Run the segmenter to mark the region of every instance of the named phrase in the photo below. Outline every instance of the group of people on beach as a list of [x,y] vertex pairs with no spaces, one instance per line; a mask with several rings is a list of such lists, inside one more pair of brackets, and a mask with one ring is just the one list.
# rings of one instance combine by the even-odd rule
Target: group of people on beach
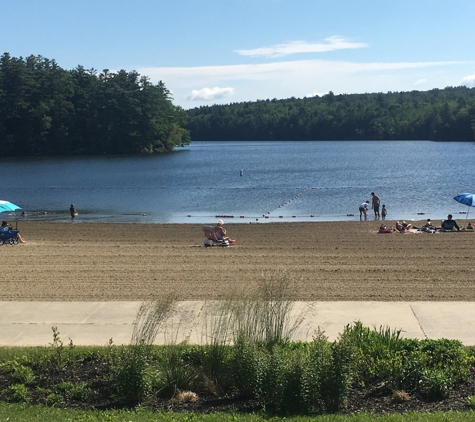
[[[385,220],[387,214],[387,210],[386,205],[383,204],[380,213],[380,198],[373,192],[371,192],[372,201],[371,202],[371,207],[374,212],[375,220],[382,218],[382,220]],[[369,210],[370,202],[368,199],[364,203],[360,204],[359,209],[360,220],[367,220],[367,214]]]
[[[420,228],[413,226],[409,223],[397,221],[395,228],[382,224],[380,228],[380,233],[395,232],[399,232],[403,233],[416,231],[429,232],[433,233],[439,231],[451,231],[470,230],[474,230],[475,228],[470,222],[466,229],[461,229],[450,213],[445,220],[443,220],[440,227],[438,227],[432,223],[430,219]],[[374,219],[377,220],[381,219],[385,221],[387,214],[387,210],[386,205],[383,204],[380,212],[380,198],[373,192],[371,192],[371,208],[374,212]],[[370,201],[367,200],[359,206],[360,220],[367,220],[370,205]]]
[[469,222],[466,228],[461,229],[450,213],[446,219],[442,221],[441,226],[439,227],[432,223],[431,218],[427,219],[426,223],[421,227],[416,227],[409,223],[396,221],[395,228],[382,224],[379,230],[380,233],[388,233],[397,232],[401,233],[420,232],[432,233],[443,232],[449,232],[465,230],[475,230],[475,227]]

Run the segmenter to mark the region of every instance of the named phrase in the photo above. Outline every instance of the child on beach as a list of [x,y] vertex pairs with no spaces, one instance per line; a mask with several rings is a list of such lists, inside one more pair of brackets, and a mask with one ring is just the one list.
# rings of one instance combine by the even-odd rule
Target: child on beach
[[385,205],[383,203],[381,211],[382,220],[385,220],[387,213],[387,209]]

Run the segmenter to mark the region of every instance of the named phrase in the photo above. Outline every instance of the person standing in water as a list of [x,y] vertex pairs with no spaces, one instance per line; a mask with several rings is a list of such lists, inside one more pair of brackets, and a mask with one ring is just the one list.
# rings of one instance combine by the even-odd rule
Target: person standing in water
[[360,220],[362,220],[363,215],[364,217],[365,222],[367,219],[367,212],[369,208],[369,200],[367,200],[359,206]]
[[379,219],[380,215],[380,210],[379,212],[380,204],[380,198],[373,192],[371,192],[372,200],[372,208],[374,211],[375,220],[378,219]]
[[72,222],[75,218],[77,214],[75,209],[74,204],[71,204],[69,211],[70,211],[71,218]]
[[383,203],[381,211],[382,220],[385,220],[386,218],[387,213],[387,209],[385,205]]

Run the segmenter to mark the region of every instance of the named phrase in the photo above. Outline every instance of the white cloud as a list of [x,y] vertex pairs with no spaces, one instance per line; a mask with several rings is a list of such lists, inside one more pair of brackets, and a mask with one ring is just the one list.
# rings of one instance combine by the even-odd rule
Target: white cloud
[[254,57],[265,56],[263,57],[273,58],[285,56],[293,54],[304,53],[318,53],[344,49],[352,49],[369,47],[366,43],[357,43],[349,41],[340,36],[326,37],[325,42],[317,43],[309,43],[305,41],[293,41],[268,47],[264,47],[248,50],[235,50],[239,55]]
[[475,87],[475,73],[474,75],[470,75],[465,77],[461,80],[460,85],[464,85],[468,87]]
[[229,87],[225,88],[213,87],[215,88],[205,88],[198,90],[192,90],[191,94],[187,98],[187,100],[196,101],[208,101],[216,99],[220,99],[234,94],[234,88]]
[[[320,95],[332,90],[335,94],[344,93],[385,92],[390,91],[410,91],[414,89],[414,82],[426,78],[431,81],[431,88],[442,88],[456,85],[463,75],[469,74],[473,68],[474,62],[467,61],[425,62],[376,62],[358,63],[346,61],[308,60],[297,60],[256,64],[187,67],[137,68],[137,72],[150,78],[153,83],[162,80],[173,93],[174,102],[186,108],[193,107],[214,100],[218,103],[228,103],[226,95],[233,95],[233,101],[237,102],[276,98],[280,99],[294,97],[301,98],[313,93]],[[202,89],[196,87],[234,87],[232,88],[206,88]],[[467,76],[466,83],[471,82]]]
[[327,94],[329,93],[327,92],[314,92],[312,93],[307,95],[304,97],[311,98],[316,96],[318,97],[322,97]]
[[428,81],[426,80],[428,79],[423,78],[418,80],[413,84],[416,85],[422,84]]

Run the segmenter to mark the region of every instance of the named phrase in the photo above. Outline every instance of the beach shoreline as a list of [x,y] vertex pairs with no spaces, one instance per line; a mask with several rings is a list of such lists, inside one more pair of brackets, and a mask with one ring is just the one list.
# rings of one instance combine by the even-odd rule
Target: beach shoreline
[[[271,273],[285,274],[291,283],[293,296],[296,300],[324,301],[475,301],[474,269],[472,263],[475,246],[475,233],[469,231],[437,234],[377,234],[382,221],[350,222],[274,222],[246,224],[225,222],[228,233],[238,243],[229,248],[203,246],[202,224],[94,223],[61,223],[20,220],[18,226],[26,244],[1,246],[4,260],[0,291],[0,301],[120,301],[141,300],[171,295],[178,300],[212,300],[225,298],[231,290],[250,290]],[[470,220],[457,219],[462,228]],[[413,222],[414,226],[422,226],[425,220]],[[384,224],[395,225],[393,219]]]

